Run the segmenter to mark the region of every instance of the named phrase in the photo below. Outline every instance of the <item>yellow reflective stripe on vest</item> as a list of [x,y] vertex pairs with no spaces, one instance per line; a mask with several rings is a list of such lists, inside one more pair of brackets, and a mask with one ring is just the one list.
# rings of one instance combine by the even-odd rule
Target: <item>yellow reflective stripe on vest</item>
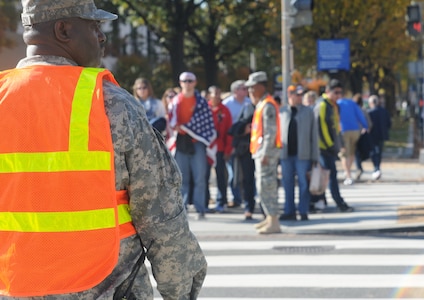
[[127,223],[132,222],[132,219],[130,213],[129,205],[127,204],[121,204],[119,205],[118,206],[118,213],[119,225],[121,225]]
[[[111,228],[115,228],[114,213],[114,208],[109,208],[107,209],[102,209],[86,211],[68,212],[39,212],[35,213],[31,212],[0,212],[0,230],[3,231],[26,232],[65,232],[84,231]],[[127,223],[131,221],[131,216],[130,216],[127,204],[118,205],[118,210],[119,224]],[[87,220],[92,220],[88,224]]]
[[80,171],[87,170],[110,170],[110,153],[98,151],[82,152],[56,152],[34,153],[16,153],[0,154],[0,173],[40,172]]
[[89,128],[89,118],[91,107],[92,97],[96,84],[96,79],[99,71],[94,69],[94,73],[91,68],[86,68],[82,71],[75,90],[71,113],[69,136],[69,151],[88,151]]
[[0,154],[0,173],[42,172],[78,171],[91,170],[110,170],[110,153],[102,151],[88,151],[89,129],[89,119],[93,94],[96,84],[96,79],[98,74],[103,69],[85,68],[81,73],[76,88],[73,101],[70,121],[69,140],[69,151],[65,152],[20,153],[10,153]]

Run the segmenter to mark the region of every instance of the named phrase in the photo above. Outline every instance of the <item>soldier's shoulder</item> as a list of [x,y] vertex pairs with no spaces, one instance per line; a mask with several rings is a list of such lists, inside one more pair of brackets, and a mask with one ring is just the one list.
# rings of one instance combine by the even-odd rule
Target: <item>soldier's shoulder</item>
[[124,111],[137,111],[141,105],[137,101],[127,90],[108,81],[104,81],[103,86],[104,98],[106,107],[110,109],[113,114],[121,113]]

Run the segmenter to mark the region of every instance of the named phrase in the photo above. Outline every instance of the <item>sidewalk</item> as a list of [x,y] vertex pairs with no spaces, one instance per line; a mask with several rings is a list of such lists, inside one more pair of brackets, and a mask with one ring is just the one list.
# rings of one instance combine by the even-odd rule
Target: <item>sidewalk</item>
[[[400,158],[390,157],[384,157],[381,165],[382,177],[378,182],[422,182],[424,185],[424,164],[420,164],[417,159]],[[372,182],[371,175],[373,170],[372,161],[368,160],[362,163],[364,172],[361,178],[360,182]],[[339,161],[336,163],[338,171],[338,178],[341,182],[343,178],[343,173],[342,168]],[[353,173],[355,176],[355,167],[353,167]],[[424,194],[423,199],[424,201]]]
[[[356,210],[351,213],[341,213],[337,211],[328,189],[326,193],[330,204],[322,213],[309,215],[309,221],[304,222],[298,221],[280,222],[283,233],[288,234],[371,234],[385,232],[417,232],[424,233],[424,164],[420,162],[419,158],[412,159],[413,149],[412,126],[411,122],[409,130],[407,147],[401,148],[386,148],[384,152],[381,166],[382,176],[378,181],[373,181],[371,177],[373,166],[370,160],[363,162],[364,173],[359,181],[350,187],[343,186],[343,172],[339,161],[336,163],[342,196],[344,193],[343,189],[363,189],[360,194],[370,192],[371,197],[350,197],[345,200]],[[224,214],[207,214],[207,220],[203,222],[192,221],[193,214],[189,214],[190,226],[197,236],[230,236],[234,238],[243,235],[258,236],[252,225],[258,222],[263,218],[258,205],[253,221],[244,221],[243,208],[228,209]],[[378,187],[381,192],[385,187],[389,190],[401,191],[393,196],[378,196],[373,188]],[[211,177],[211,194],[215,195],[216,189],[213,171]],[[283,207],[284,199],[283,189],[279,187],[279,199],[280,207]],[[228,195],[231,202],[231,193],[228,189]]]
[[[375,195],[368,197],[353,197],[345,200],[356,210],[351,213],[341,213],[337,211],[329,191],[327,189],[327,197],[329,201],[329,206],[323,213],[309,214],[309,221],[304,222],[298,221],[280,222],[283,233],[288,234],[371,234],[381,232],[424,232],[424,165],[419,163],[417,159],[397,158],[386,155],[382,163],[382,177],[377,181],[372,181],[371,176],[373,168],[371,161],[363,162],[364,172],[360,181],[349,187],[343,186],[343,174],[339,162],[337,163],[338,173],[342,194],[347,193],[345,189],[364,189],[360,192],[367,194],[367,188],[371,193],[375,193],[375,188],[378,184],[380,192],[386,185],[389,190],[401,191],[400,195],[389,199]],[[190,226],[197,236],[247,236],[257,235],[252,225],[263,219],[258,206],[253,221],[244,221],[243,207],[228,209],[224,214],[207,214],[205,222],[197,222],[193,220],[193,214],[189,212]],[[284,205],[284,192],[280,186],[279,191],[280,208]],[[211,189],[212,196],[216,194],[216,187],[212,180]],[[231,192],[229,191],[229,197],[231,202]],[[193,212],[193,207],[189,210]]]

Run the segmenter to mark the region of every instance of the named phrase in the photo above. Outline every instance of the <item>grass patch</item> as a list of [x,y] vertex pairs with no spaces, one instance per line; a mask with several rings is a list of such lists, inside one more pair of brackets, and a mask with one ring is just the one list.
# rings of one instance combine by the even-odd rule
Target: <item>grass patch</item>
[[407,147],[408,141],[409,120],[405,121],[404,121],[403,117],[399,116],[396,116],[392,118],[392,126],[389,132],[389,136],[390,138],[389,140],[385,142],[385,147],[391,148],[406,147]]

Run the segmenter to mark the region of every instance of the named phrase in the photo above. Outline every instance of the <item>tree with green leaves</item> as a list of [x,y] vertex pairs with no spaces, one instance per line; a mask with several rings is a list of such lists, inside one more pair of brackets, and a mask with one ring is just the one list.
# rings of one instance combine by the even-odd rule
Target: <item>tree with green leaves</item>
[[[280,72],[281,60],[281,15],[280,0],[239,1],[235,0],[111,0],[118,8],[122,19],[136,27],[143,23],[156,36],[160,45],[169,53],[172,73],[172,82],[177,83],[179,73],[189,68],[207,80],[201,85],[221,84],[223,76],[230,80],[246,77],[249,70],[249,56],[252,52],[257,59],[257,69],[265,70],[270,75]],[[405,71],[405,62],[416,56],[418,43],[410,40],[405,34],[405,12],[410,0],[371,0],[365,1],[359,0],[343,1],[321,0],[315,1],[313,13],[314,25],[292,29],[292,41],[294,49],[295,68],[303,74],[312,74],[316,67],[316,43],[318,39],[348,38],[350,40],[351,70],[343,75],[352,92],[363,92],[365,83],[372,94],[384,90],[388,96],[394,98],[396,85],[395,76]],[[143,68],[152,72],[152,78],[161,73],[161,80],[168,80],[163,76],[168,68],[163,64],[157,66],[148,66]],[[242,76],[236,70],[244,67],[246,71]],[[112,5],[110,1],[97,0],[102,4]],[[149,61],[155,58],[147,57],[141,61]]]
[[151,32],[158,38],[160,45],[166,49],[169,53],[172,67],[172,77],[176,83],[179,73],[186,70],[184,50],[184,38],[188,24],[188,19],[192,16],[194,12],[201,4],[199,1],[165,0],[158,1],[150,0],[145,1],[131,0],[112,0],[113,3],[118,6],[120,15],[125,17],[128,22],[132,23],[134,27],[145,24]]
[[217,79],[219,69],[219,64],[224,65],[233,57],[237,56],[242,52],[248,52],[255,48],[265,48],[267,34],[268,17],[273,14],[276,14],[277,10],[272,1],[264,1],[210,0],[204,2],[204,4],[189,20],[187,30],[189,36],[192,43],[188,44],[195,49],[190,53],[198,53],[202,59],[206,77],[206,81],[208,85],[218,84]]
[[[202,69],[206,79],[205,85],[217,84],[220,65],[225,66],[227,62],[238,56],[247,57],[244,63],[248,65],[248,53],[258,48],[261,54],[268,52],[263,50],[268,44],[266,30],[278,15],[277,1],[271,1],[205,0],[163,0],[159,1],[149,0],[144,1],[132,0],[113,0],[113,3],[119,7],[119,13],[135,26],[143,24],[156,36],[161,46],[169,53],[174,83],[178,83],[178,75],[189,67]],[[270,40],[276,40],[273,35]]]

